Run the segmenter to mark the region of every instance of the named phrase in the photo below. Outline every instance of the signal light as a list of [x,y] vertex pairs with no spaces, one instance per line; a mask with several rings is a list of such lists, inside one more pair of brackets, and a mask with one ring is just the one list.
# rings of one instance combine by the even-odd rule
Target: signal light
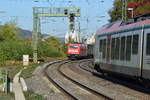
[[65,16],[66,15],[68,15],[68,10],[66,8],[64,11]]
[[75,17],[74,13],[71,13],[69,17],[70,21],[74,21],[74,15]]

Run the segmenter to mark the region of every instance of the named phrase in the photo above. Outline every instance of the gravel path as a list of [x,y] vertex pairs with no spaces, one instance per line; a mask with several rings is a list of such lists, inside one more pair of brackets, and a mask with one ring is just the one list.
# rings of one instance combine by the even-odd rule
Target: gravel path
[[44,70],[45,65],[37,67],[33,74],[34,75],[30,78],[26,79],[25,80],[29,89],[35,92],[35,93],[43,95],[46,100],[64,100],[64,95],[62,95],[58,89],[54,87],[44,75],[43,72],[43,68]]

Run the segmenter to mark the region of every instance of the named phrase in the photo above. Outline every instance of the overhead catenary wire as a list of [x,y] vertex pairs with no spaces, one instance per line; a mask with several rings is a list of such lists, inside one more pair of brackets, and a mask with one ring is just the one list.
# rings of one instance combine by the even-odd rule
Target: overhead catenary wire
[[[70,5],[77,6],[77,5],[77,3],[83,3],[79,5],[78,6],[79,7],[81,7],[81,9],[86,9],[88,8],[89,10],[89,6],[93,6],[92,1],[93,3],[93,0],[5,0],[4,2],[6,1],[15,2],[19,4],[19,3],[24,4],[22,3],[27,2],[31,3],[30,2],[34,4],[36,7],[36,5],[40,6],[38,5],[45,6],[54,7],[55,5],[58,6],[67,6],[65,5],[69,6],[69,2],[70,1],[72,2],[70,2],[71,4]],[[91,13],[90,15],[87,11],[86,14],[82,14],[81,17],[81,19],[79,19],[81,22],[81,26],[87,26],[87,30],[88,29],[92,28],[88,26],[94,21],[99,19],[99,15],[96,13],[95,13],[97,17],[94,16],[93,18],[94,13],[91,17]],[[30,20],[31,23],[32,21],[32,16],[17,16],[19,20],[26,19],[26,20]],[[100,2],[102,0],[94,0],[95,4],[96,3]],[[9,17],[11,18],[9,19],[16,19],[13,17],[9,16],[4,16],[8,18]],[[88,17],[84,19],[83,16],[87,15],[86,16]],[[65,23],[66,20],[67,19],[63,19]],[[34,2],[34,1],[38,1],[39,2]],[[84,7],[81,5],[85,5]],[[96,5],[97,6],[99,4],[96,4]],[[100,8],[101,7],[97,8],[100,9]],[[43,20],[45,19],[40,19]],[[1,19],[1,15],[0,17]],[[60,21],[59,19],[58,21]]]

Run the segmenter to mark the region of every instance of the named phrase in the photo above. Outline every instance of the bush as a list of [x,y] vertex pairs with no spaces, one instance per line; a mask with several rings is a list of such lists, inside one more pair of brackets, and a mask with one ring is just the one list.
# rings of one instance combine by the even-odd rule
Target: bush
[[2,26],[0,26],[0,41],[5,41],[8,40],[6,41],[13,40],[17,40],[18,38],[18,29],[15,23],[13,22],[9,22],[7,23]]
[[32,49],[31,44],[19,41],[3,41],[5,42],[0,42],[0,61],[13,60],[21,60],[22,59],[22,55],[27,54],[29,54],[31,57],[32,53]]
[[41,57],[59,57],[64,56],[64,53],[63,52],[59,50],[60,49],[52,46],[51,46],[48,44],[44,42],[41,42],[39,45],[38,52],[38,56]]

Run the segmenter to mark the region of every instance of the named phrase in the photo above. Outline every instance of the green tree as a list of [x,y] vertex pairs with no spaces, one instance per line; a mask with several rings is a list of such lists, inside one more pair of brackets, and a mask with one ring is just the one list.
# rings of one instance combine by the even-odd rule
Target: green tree
[[113,8],[108,11],[110,12],[108,12],[110,16],[110,20],[108,21],[112,22],[117,20],[121,20],[122,16],[122,4],[121,0],[115,0],[113,4]]
[[52,46],[60,49],[61,48],[61,44],[60,43],[55,37],[51,36],[50,37],[46,39],[46,43],[50,46]]
[[64,56],[64,53],[56,47],[52,46],[45,42],[41,41],[40,43],[39,41],[38,52],[38,57],[44,58],[43,57],[45,58],[46,57],[59,57]]
[[17,40],[18,38],[18,28],[17,28],[15,23],[11,22],[10,22],[8,23],[7,23],[4,25],[0,27],[0,41],[4,41],[7,40],[5,41],[13,40]]

